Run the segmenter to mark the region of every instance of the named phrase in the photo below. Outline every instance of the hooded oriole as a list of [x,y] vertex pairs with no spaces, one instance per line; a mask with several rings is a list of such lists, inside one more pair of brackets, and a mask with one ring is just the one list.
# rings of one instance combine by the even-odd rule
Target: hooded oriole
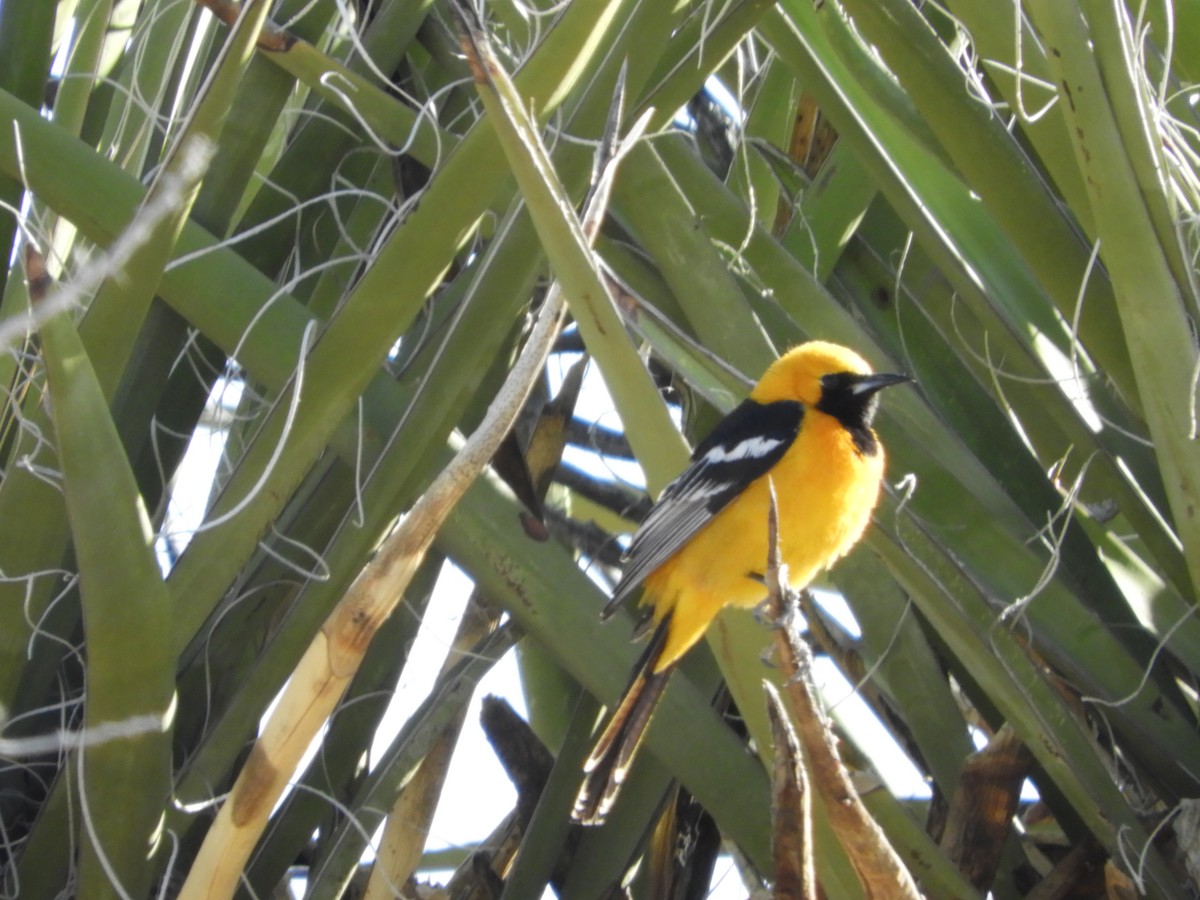
[[854,352],[834,344],[816,341],[797,346],[770,366],[746,400],[721,421],[694,452],[688,469],[666,488],[631,541],[624,572],[604,613],[606,618],[640,586],[644,586],[643,603],[651,606],[650,623],[658,625],[621,701],[583,768],[587,774],[576,801],[573,817],[583,824],[599,824],[609,812],[670,674],[682,655],[698,640],[724,605],[753,606],[765,597],[761,576],[767,564],[768,477],[778,493],[780,549],[792,587],[800,589],[857,543],[878,500],[885,456],[871,425],[881,389],[908,380],[904,375],[877,374]]

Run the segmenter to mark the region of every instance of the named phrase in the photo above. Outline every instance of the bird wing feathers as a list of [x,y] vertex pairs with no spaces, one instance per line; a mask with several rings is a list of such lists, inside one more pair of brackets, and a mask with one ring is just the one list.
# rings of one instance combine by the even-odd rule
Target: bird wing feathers
[[797,436],[804,413],[804,405],[795,401],[781,401],[764,404],[747,399],[723,420],[695,450],[689,467],[668,486],[636,533],[631,543],[624,572],[604,613],[609,616],[646,578],[679,550],[752,482],[766,473],[782,458]]

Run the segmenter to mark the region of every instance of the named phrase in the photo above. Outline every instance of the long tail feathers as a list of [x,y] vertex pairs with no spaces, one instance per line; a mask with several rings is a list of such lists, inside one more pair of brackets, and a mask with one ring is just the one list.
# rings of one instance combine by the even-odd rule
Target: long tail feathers
[[637,666],[620,703],[584,765],[585,778],[575,802],[572,818],[583,825],[599,825],[604,821],[615,801],[674,666],[669,666],[658,672],[654,671],[666,641],[670,617],[668,615],[657,627]]

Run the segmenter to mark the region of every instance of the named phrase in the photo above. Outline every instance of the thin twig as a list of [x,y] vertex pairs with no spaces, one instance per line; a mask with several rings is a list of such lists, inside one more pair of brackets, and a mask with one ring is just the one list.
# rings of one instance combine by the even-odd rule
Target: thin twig
[[775,648],[785,685],[786,700],[793,714],[793,722],[808,765],[811,785],[823,803],[825,815],[861,882],[867,897],[873,900],[919,900],[921,895],[911,875],[863,804],[840,757],[832,734],[820,706],[812,676],[812,655],[807,643],[800,639],[797,626],[800,616],[797,595],[787,587],[786,567],[780,562],[776,500],[771,484],[768,569],[766,577],[768,610],[776,623]]
[[768,701],[768,714],[772,731],[775,757],[772,774],[772,847],[775,896],[803,900],[816,900],[817,894],[812,831],[812,808],[811,793],[804,770],[801,748],[782,699],[774,685],[767,681],[764,685]]

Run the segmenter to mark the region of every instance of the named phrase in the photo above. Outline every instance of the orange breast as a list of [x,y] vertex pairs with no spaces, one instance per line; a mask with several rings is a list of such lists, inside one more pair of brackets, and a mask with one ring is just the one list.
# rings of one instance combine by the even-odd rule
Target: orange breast
[[769,497],[767,477],[773,481],[779,505],[781,550],[792,587],[800,589],[849,550],[860,537],[877,502],[884,465],[883,450],[870,457],[860,454],[848,433],[833,418],[810,409],[794,445],[768,475],[755,481],[682,549],[647,578],[643,603],[653,603],[655,619],[673,613],[667,641],[655,670],[671,665],[697,641],[724,605],[754,606],[764,598],[766,592],[758,579],[766,569]]

